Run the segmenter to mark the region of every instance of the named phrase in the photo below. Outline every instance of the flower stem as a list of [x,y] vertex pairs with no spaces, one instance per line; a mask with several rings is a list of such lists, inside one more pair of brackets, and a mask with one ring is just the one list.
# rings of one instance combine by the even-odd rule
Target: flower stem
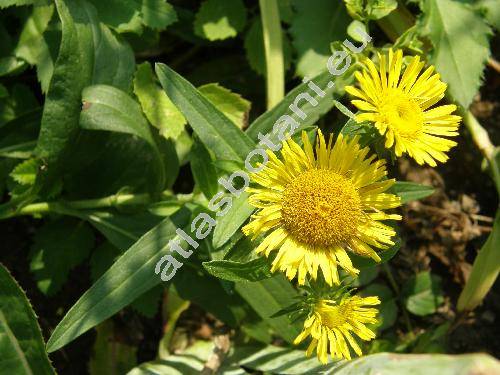
[[267,108],[270,109],[283,99],[284,95],[284,62],[283,51],[282,34],[280,18],[277,0],[259,0],[263,30],[266,65],[267,104]]

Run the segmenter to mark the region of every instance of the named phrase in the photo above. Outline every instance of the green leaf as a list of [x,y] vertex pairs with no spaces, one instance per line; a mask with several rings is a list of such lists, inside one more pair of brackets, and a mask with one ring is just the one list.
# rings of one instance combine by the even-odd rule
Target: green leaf
[[485,64],[490,54],[488,39],[491,33],[490,29],[480,16],[464,4],[451,0],[425,0],[424,11],[421,21],[423,33],[430,39],[434,47],[431,57],[430,62],[434,64],[441,77],[449,86],[449,91],[451,95],[462,107],[467,108],[480,87]]
[[203,267],[212,275],[221,279],[235,282],[242,281],[258,281],[272,277],[267,259],[261,256],[260,258],[254,259],[248,262],[240,262],[228,260],[215,260],[207,262],[203,262]]
[[36,1],[34,0],[1,0],[0,3],[0,8],[6,8],[12,6],[20,6],[33,4]]
[[153,147],[157,147],[146,120],[142,115],[139,105],[132,98],[122,91],[111,86],[103,85],[87,86],[82,94],[82,98],[83,106],[80,118],[80,124],[82,128],[92,130],[104,130],[130,134],[138,136],[147,142]]
[[396,0],[370,0],[366,1],[360,0],[345,0],[346,7],[350,15],[354,18],[358,20],[375,20],[383,18],[396,9],[398,5]]
[[175,140],[183,130],[186,123],[186,119],[179,111],[168,97],[164,91],[158,86],[150,64],[147,62],[138,65],[134,80],[134,92],[137,96],[144,112],[147,118],[152,125],[159,129],[160,134],[167,138],[171,138]]
[[290,32],[292,36],[292,42],[298,54],[298,58],[296,70],[296,74],[300,76],[314,76],[324,70],[328,59],[331,55],[330,47],[330,43],[334,41],[343,41],[347,36],[346,31],[350,21],[349,17],[342,2],[338,1],[320,0],[313,0],[306,2],[298,0],[292,2],[296,11],[291,23]]
[[[155,186],[158,178],[156,171],[157,165],[157,156],[152,150],[150,145],[143,140],[125,133],[107,132],[83,131],[78,138],[76,143],[72,148],[72,157],[66,161],[65,166],[68,172],[64,177],[65,190],[69,193],[68,199],[82,199],[99,198],[123,192],[132,192],[136,193],[151,192],[151,187]],[[165,167],[169,182],[175,178],[178,172],[177,159],[173,145],[169,141],[159,138],[159,144],[163,159],[167,163]],[[92,180],[92,184],[87,183]]]
[[117,31],[121,33],[130,32],[139,34],[142,32],[141,5],[140,0],[108,0],[104,1],[96,0],[88,0],[94,5],[97,10],[100,20],[106,24],[112,27]]
[[134,244],[145,233],[150,230],[160,222],[161,218],[147,213],[127,214],[118,214],[105,211],[85,212],[78,211],[76,216],[88,221],[98,230],[115,246],[121,250],[125,250]]
[[422,199],[431,195],[434,194],[435,190],[433,187],[411,182],[403,181],[398,181],[391,187],[390,192],[397,195],[401,197],[401,203],[405,203],[416,200]]
[[248,121],[248,115],[252,104],[238,94],[232,92],[216,83],[210,83],[197,88],[203,96],[207,99],[221,112],[234,123],[237,127],[241,129],[247,125]]
[[165,185],[165,168],[161,154],[151,132],[151,130],[147,121],[142,114],[139,104],[122,91],[111,86],[100,85],[86,87],[82,94],[83,108],[80,117],[80,124],[82,128],[93,130],[103,130],[131,134],[139,137],[147,142],[152,148],[156,156],[157,168],[157,189],[162,190]]
[[103,25],[98,22],[95,9],[87,1],[77,0],[66,3],[61,0],[56,0],[56,6],[62,25],[62,37],[58,56],[56,60],[50,86],[46,96],[42,118],[40,134],[35,152],[47,167],[43,169],[45,173],[42,177],[50,181],[60,168],[66,158],[68,150],[74,143],[79,131],[79,120],[81,108],[81,97],[83,88],[92,83],[104,83],[127,89],[130,84],[135,64],[133,55],[130,47],[119,40]]
[[253,142],[225,116],[220,112],[197,90],[186,80],[164,64],[156,64],[156,73],[162,85],[168,96],[184,115],[195,132],[208,149],[214,153],[217,159],[222,159],[242,161],[244,160],[253,147]]
[[[256,18],[249,29],[246,33],[244,43],[247,58],[251,68],[261,75],[266,76],[266,70],[265,55],[262,22],[260,18]],[[292,56],[292,48],[287,35],[284,31],[282,34],[283,54],[285,71],[290,68]]]
[[177,225],[182,228],[188,220],[188,216],[184,210],[176,215],[172,219],[167,218],[143,236],[123,254],[103,276],[88,290],[82,296],[68,312],[56,328],[47,344],[47,350],[51,352],[57,350],[114,314],[132,302],[141,295],[162,281],[154,272],[155,265],[166,252],[169,240],[173,239],[176,235]]
[[172,5],[168,3],[164,0],[142,0],[142,20],[143,24],[151,28],[163,30],[168,26],[174,23],[178,20],[177,15]]
[[295,298],[297,293],[290,283],[281,273],[270,278],[255,282],[239,282],[235,284],[235,289],[248,303],[257,313],[266,322],[287,342],[291,343],[300,332],[301,328],[299,323],[290,323],[289,319],[285,316],[271,317],[272,315],[295,302]]
[[[262,349],[247,352],[246,356],[242,353],[238,355],[238,351],[235,352],[234,362],[252,370],[273,374],[277,373],[285,375],[316,374],[357,375],[370,375],[374,374],[393,375],[405,374],[420,375],[461,375],[472,374],[476,372],[495,373],[500,370],[500,362],[489,355],[481,354],[452,355],[436,354],[431,355],[383,353],[365,356],[348,361],[335,361],[323,366],[314,358],[304,357],[306,352],[273,346],[268,346]],[[231,363],[231,356],[225,360]]]
[[93,74],[92,85],[100,84],[113,86],[126,92],[130,91],[130,88],[135,68],[135,60],[134,53],[129,44],[122,39],[119,35],[115,35],[110,29],[101,23],[93,29],[95,39],[99,41],[95,46],[95,60],[93,70]]
[[210,154],[201,142],[197,139],[195,139],[190,155],[190,165],[194,180],[196,184],[207,198],[210,199],[216,194],[218,190],[217,173]]
[[479,9],[483,11],[488,22],[494,27],[498,30],[500,29],[500,8],[496,0],[480,0],[478,1],[474,1],[474,5]]
[[194,24],[194,30],[197,35],[212,41],[217,40],[221,40],[234,37],[242,30],[246,22],[246,9],[242,0],[233,0],[229,2],[222,0],[205,0],[196,14]]
[[364,375],[381,373],[385,375],[396,375],[404,373],[411,373],[415,375],[443,375],[472,374],[478,371],[482,371],[494,373],[500,370],[500,365],[498,361],[487,355],[481,354],[452,355],[436,354],[426,355],[420,354],[414,355],[408,354],[380,353],[360,358],[343,364],[341,368],[334,373],[337,375]]
[[[200,340],[196,342],[181,354],[167,355],[162,359],[143,363],[139,366],[132,369],[127,375],[151,375],[155,374],[182,375],[191,375],[200,374],[203,369],[205,363],[208,359],[214,348],[214,343]],[[236,373],[233,375],[241,375],[240,373]]]
[[423,316],[435,313],[444,300],[441,289],[441,279],[427,271],[425,272],[421,272],[411,278],[403,285],[402,292],[405,299],[405,306],[410,312],[416,315]]
[[58,292],[66,281],[71,270],[85,260],[94,246],[94,235],[90,227],[84,222],[72,219],[63,218],[58,220],[45,223],[35,234],[34,241],[30,254],[30,270],[34,275],[38,287],[45,295],[53,295]]
[[45,351],[44,342],[35,314],[24,292],[17,283],[4,266],[0,264],[0,367],[5,374],[55,374]]
[[20,36],[18,44],[14,52],[16,56],[26,61],[31,65],[37,65],[37,75],[39,80],[42,84],[42,91],[46,92],[49,82],[46,78],[46,74],[52,76],[53,66],[53,62],[50,54],[49,47],[43,35],[47,28],[54,12],[54,6],[52,4],[45,6],[34,6],[32,14],[26,21]]
[[256,209],[248,203],[249,194],[245,192],[238,197],[232,200],[232,205],[226,214],[219,219],[213,235],[213,245],[216,249],[224,245],[239,229],[253,212]]
[[88,85],[92,78],[94,44],[91,25],[94,21],[86,4],[81,0],[77,0],[66,3],[61,0],[55,0],[56,6],[62,25],[62,37],[58,56],[55,64],[50,86],[46,96],[38,142],[35,153],[49,166],[48,170],[51,176],[56,172],[63,160],[70,144],[74,141],[78,131],[79,116],[81,107],[81,90]]
[[17,165],[9,175],[18,183],[22,185],[32,185],[35,183],[37,172],[38,172],[39,164],[36,159],[31,159],[24,161]]

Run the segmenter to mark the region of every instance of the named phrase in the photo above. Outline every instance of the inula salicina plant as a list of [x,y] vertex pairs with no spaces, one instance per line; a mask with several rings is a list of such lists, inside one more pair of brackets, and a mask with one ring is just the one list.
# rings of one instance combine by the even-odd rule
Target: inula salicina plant
[[497,140],[499,62],[496,49],[500,2],[496,0],[343,0],[202,0],[0,0],[0,215],[3,241],[0,263],[0,374],[323,374],[500,374],[495,280],[500,270],[500,236],[497,193],[500,189]]

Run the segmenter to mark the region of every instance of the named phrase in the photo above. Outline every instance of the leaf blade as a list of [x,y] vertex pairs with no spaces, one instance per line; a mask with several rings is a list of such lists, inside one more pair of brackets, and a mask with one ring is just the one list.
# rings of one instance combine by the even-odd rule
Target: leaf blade
[[163,64],[156,64],[155,69],[161,84],[168,96],[186,118],[193,129],[208,149],[214,152],[218,159],[244,161],[248,153],[252,150],[253,142],[225,116],[220,112],[192,85],[186,80],[170,68]]

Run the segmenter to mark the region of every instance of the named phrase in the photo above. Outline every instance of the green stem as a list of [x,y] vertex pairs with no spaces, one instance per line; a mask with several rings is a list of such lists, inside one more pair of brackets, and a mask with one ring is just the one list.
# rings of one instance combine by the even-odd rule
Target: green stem
[[[55,213],[64,213],[64,210],[79,210],[103,208],[131,205],[141,205],[151,203],[152,199],[151,195],[145,193],[143,194],[116,194],[102,198],[70,201],[52,202],[40,202],[27,205],[16,211],[13,211],[9,217],[24,215]],[[165,191],[161,194],[164,196],[171,196],[171,192]]]
[[263,30],[263,35],[265,51],[266,65],[267,104],[268,109],[272,108],[283,99],[285,90],[284,79],[284,62],[281,25],[277,0],[259,0]]

